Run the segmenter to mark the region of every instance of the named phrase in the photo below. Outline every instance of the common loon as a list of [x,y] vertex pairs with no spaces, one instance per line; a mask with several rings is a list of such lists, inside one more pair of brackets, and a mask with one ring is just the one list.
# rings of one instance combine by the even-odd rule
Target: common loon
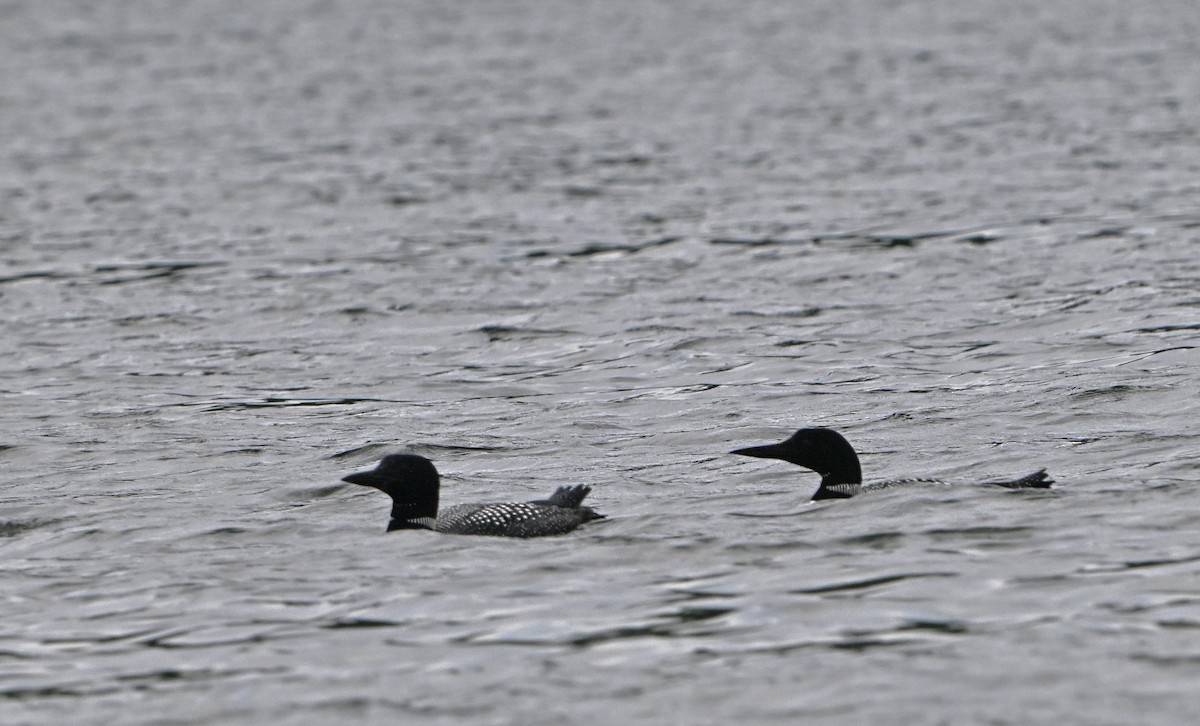
[[[803,428],[781,443],[737,449],[730,453],[754,457],[780,459],[812,470],[822,475],[821,485],[811,499],[816,500],[853,497],[861,492],[920,482],[938,482],[931,479],[906,479],[863,484],[858,456],[847,440],[838,432],[825,428]],[[1016,480],[988,482],[983,484],[1013,489],[1049,489],[1053,482],[1043,469]]]
[[485,503],[456,505],[439,511],[439,475],[432,462],[421,456],[406,454],[392,454],[383,457],[374,470],[353,473],[341,479],[347,482],[376,488],[391,496],[393,503],[388,531],[403,529],[423,529],[452,534],[486,535],[524,538],[563,534],[571,531],[584,522],[606,517],[581,503],[592,489],[586,485],[559,487],[548,499],[525,502]]

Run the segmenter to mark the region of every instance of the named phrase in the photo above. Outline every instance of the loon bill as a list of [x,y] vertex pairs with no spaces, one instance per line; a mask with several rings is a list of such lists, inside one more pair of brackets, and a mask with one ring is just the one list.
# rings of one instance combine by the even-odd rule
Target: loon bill
[[432,462],[421,456],[406,454],[391,454],[384,457],[373,470],[349,474],[342,481],[376,488],[391,496],[393,503],[388,531],[403,529],[424,529],[450,534],[484,535],[526,538],[564,534],[570,532],[583,523],[606,516],[581,504],[592,488],[585,485],[559,487],[548,499],[525,502],[483,503],[455,505],[438,512],[440,477]]
[[[822,479],[819,488],[811,499],[850,498],[864,491],[887,488],[905,484],[937,481],[928,479],[910,479],[863,484],[858,456],[847,440],[839,433],[827,428],[802,428],[784,442],[738,449],[729,453],[747,456],[783,460],[811,470],[821,475]],[[1011,489],[1048,489],[1055,482],[1047,476],[1045,468],[1019,479],[989,482],[983,484]]]

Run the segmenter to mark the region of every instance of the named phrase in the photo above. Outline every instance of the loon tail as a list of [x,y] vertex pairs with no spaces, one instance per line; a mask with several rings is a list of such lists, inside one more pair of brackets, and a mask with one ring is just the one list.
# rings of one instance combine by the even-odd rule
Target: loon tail
[[1050,488],[1054,481],[1048,477],[1045,469],[1040,470],[1016,480],[1006,481],[988,482],[988,484],[1002,487],[1010,489],[1046,489]]
[[586,497],[591,491],[591,487],[586,485],[558,487],[551,496],[543,500],[537,500],[534,503],[570,509],[578,508]]
[[538,500],[533,503],[573,510],[578,510],[581,516],[581,521],[585,522],[596,519],[603,519],[607,517],[589,507],[582,506],[583,501],[591,491],[591,487],[587,485],[570,486],[560,487],[549,497],[543,500]]

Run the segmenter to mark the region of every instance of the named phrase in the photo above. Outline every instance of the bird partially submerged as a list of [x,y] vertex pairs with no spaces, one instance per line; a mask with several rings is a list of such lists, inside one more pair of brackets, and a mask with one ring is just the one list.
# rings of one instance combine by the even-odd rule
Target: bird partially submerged
[[[862,492],[907,484],[937,481],[928,479],[911,479],[875,482],[864,485],[858,456],[847,440],[836,431],[826,428],[802,428],[785,441],[779,443],[736,449],[730,453],[760,458],[779,459],[811,470],[821,475],[821,483],[812,500],[852,497]],[[1018,479],[986,482],[982,484],[1010,489],[1049,489],[1053,483],[1043,469]]]

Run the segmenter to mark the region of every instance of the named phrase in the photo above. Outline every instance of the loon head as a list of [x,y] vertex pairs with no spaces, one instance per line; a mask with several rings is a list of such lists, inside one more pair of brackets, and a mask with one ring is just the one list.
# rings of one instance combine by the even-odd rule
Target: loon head
[[822,475],[821,488],[813,499],[849,497],[857,493],[862,481],[860,464],[854,449],[844,437],[835,431],[825,428],[803,428],[781,443],[737,449],[730,453],[761,458],[779,459],[810,469]]
[[341,481],[377,488],[390,496],[393,501],[392,515],[393,525],[421,518],[434,519],[437,515],[439,492],[439,475],[433,463],[424,457],[408,454],[391,454],[384,457],[373,470],[349,474]]

